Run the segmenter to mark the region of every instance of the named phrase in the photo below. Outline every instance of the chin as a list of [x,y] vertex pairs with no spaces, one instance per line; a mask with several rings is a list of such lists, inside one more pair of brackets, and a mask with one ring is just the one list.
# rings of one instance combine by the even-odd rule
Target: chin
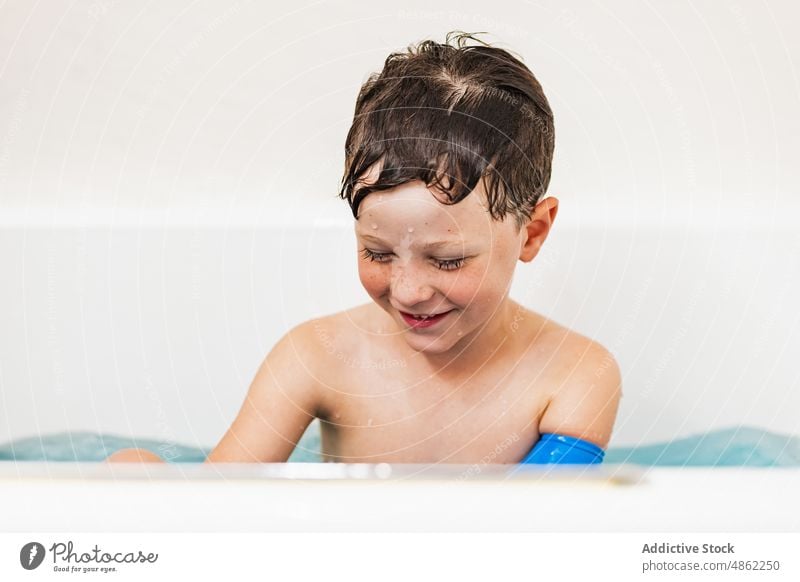
[[417,352],[433,355],[438,355],[445,354],[449,352],[457,352],[462,344],[463,335],[457,336],[456,327],[451,327],[437,334],[432,334],[416,333],[408,329],[403,331],[403,336],[408,346]]
[[405,337],[406,343],[414,350],[419,353],[437,355],[446,353],[454,348],[452,343],[444,343],[441,338],[435,338],[432,342],[432,337],[411,337],[412,332],[405,331]]

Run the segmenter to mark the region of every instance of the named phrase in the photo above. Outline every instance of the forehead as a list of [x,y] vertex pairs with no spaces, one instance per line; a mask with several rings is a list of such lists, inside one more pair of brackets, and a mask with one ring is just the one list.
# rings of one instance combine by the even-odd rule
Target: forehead
[[417,233],[421,236],[434,233],[439,237],[457,240],[491,235],[496,225],[485,205],[485,195],[480,184],[475,190],[457,204],[446,204],[440,201],[445,198],[443,194],[419,181],[413,181],[385,191],[377,191],[370,194],[361,202],[355,232],[366,235],[396,230]]

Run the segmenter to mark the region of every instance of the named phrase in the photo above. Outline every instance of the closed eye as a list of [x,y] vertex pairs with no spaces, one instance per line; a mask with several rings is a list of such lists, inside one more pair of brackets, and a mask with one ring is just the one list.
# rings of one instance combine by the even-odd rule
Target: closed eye
[[438,268],[442,270],[454,270],[460,268],[465,263],[465,258],[460,258],[456,259],[452,259],[442,260],[435,259],[435,264],[436,262]]
[[[467,258],[463,257],[462,258],[450,259],[439,259],[433,258],[432,260],[438,269],[445,271],[455,270],[461,268]],[[381,253],[365,248],[360,252],[365,259],[374,262],[385,263],[390,261],[393,253]]]
[[374,262],[386,262],[390,259],[391,253],[380,253],[372,251],[367,248],[363,248],[362,255],[364,258]]

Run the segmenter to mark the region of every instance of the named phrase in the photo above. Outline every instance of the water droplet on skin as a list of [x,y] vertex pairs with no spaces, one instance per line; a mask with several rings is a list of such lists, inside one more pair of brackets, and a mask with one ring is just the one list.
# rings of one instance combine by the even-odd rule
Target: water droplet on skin
[[410,233],[413,233],[414,231],[414,227],[408,227],[407,231]]
[[378,227],[378,225],[374,223],[371,225],[372,229],[377,229]]

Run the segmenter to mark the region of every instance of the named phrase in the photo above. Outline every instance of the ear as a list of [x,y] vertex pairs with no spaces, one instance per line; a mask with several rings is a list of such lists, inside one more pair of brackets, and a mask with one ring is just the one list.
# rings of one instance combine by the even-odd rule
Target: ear
[[521,231],[522,244],[519,258],[524,262],[530,262],[535,258],[549,233],[558,211],[558,200],[553,197],[548,197],[539,201],[531,214],[531,218],[523,227]]

